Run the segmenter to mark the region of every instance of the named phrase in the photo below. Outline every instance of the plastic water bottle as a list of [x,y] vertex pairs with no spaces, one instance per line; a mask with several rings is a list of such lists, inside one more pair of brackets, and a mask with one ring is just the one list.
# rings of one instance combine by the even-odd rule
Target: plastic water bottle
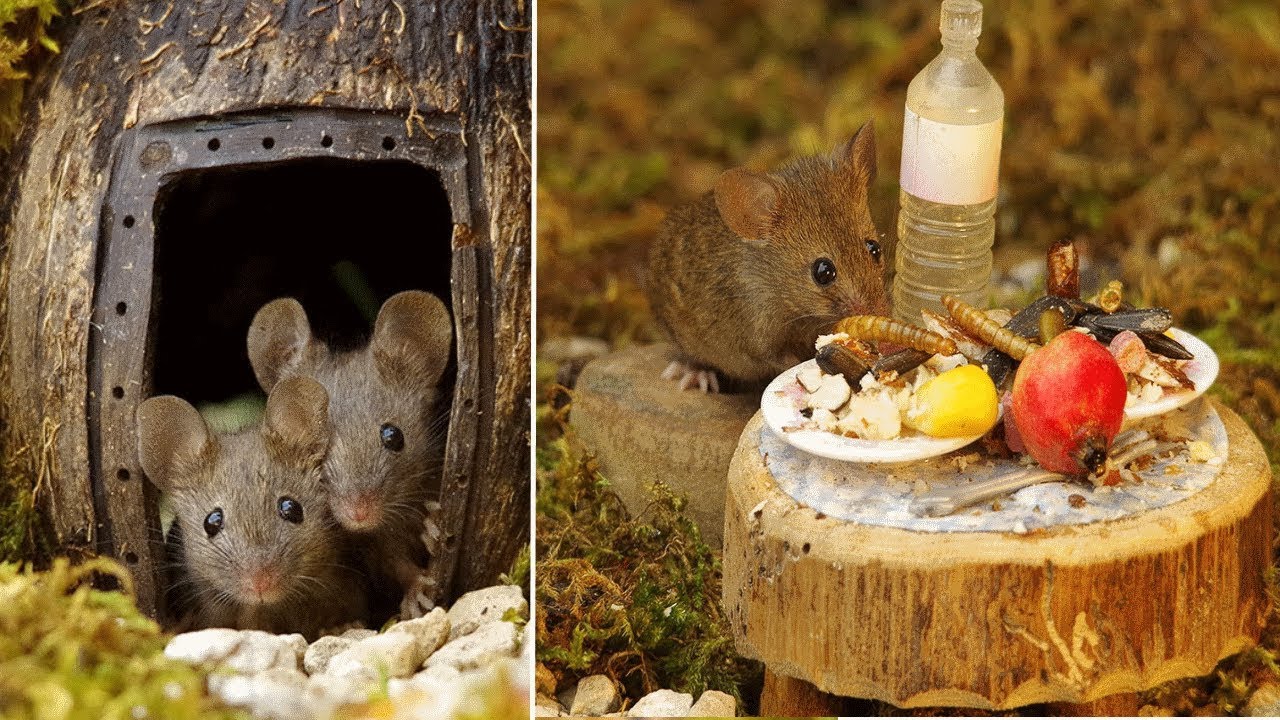
[[945,314],[940,298],[950,293],[977,307],[987,307],[995,226],[994,220],[1004,101],[1002,90],[975,54],[983,15],[979,0],[942,0],[940,25],[943,51],[910,82],[906,100],[900,183],[899,239],[893,293],[895,317],[919,325],[923,307]]

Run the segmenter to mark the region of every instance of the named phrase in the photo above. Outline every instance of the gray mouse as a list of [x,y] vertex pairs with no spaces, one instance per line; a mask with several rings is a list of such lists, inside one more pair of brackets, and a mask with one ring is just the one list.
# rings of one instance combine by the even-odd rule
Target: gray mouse
[[300,633],[311,640],[323,629],[365,620],[367,604],[364,580],[350,567],[349,542],[330,514],[321,473],[330,438],[325,389],[312,379],[298,376],[276,386],[269,395],[261,423],[235,433],[215,434],[194,406],[175,396],[157,396],[144,401],[137,409],[140,460],[147,477],[169,496],[180,532],[183,588],[191,599],[194,625]]
[[446,391],[439,385],[452,351],[452,319],[440,299],[423,291],[405,291],[392,296],[380,308],[368,346],[350,352],[336,353],[312,335],[307,315],[298,300],[279,298],[258,310],[246,338],[250,360],[259,383],[267,391],[285,378],[301,374],[316,378],[329,392],[334,439],[324,465],[333,513],[342,526],[358,536],[366,562],[383,584],[402,591],[401,618],[417,616],[430,609],[432,590],[424,573],[428,557],[424,539],[427,504],[438,494],[446,428]]
[[814,340],[840,318],[857,314],[889,314],[880,236],[869,212],[868,193],[876,172],[874,129],[869,121],[854,136],[829,155],[800,158],[768,174],[737,168],[723,172],[713,189],[694,202],[669,212],[650,250],[647,290],[657,321],[676,347],[676,357],[663,376],[679,381],[681,389],[699,387],[704,391],[718,391],[718,375],[752,384],[767,380],[814,353]]

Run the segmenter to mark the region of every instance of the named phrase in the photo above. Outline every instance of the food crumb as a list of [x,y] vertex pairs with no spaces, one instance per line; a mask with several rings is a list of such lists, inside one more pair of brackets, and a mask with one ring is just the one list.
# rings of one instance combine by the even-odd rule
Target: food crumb
[[1013,528],[1013,532],[1020,534],[1025,534],[1029,531],[1023,521],[1019,520],[1014,523]]
[[1087,503],[1087,501],[1083,495],[1076,493],[1072,493],[1067,499],[1070,506],[1077,509],[1084,507]]
[[1215,458],[1216,455],[1212,447],[1208,442],[1201,440],[1198,440],[1188,443],[1188,452],[1191,460],[1197,462],[1206,463]]
[[1182,468],[1177,465],[1171,464],[1166,466],[1164,470],[1164,475],[1177,475],[1182,473]]

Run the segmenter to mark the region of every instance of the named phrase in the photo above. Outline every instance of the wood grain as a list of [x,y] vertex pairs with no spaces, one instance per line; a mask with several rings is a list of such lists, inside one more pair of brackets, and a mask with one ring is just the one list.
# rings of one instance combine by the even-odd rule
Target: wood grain
[[1230,442],[1230,456],[1216,482],[1187,500],[1126,519],[1019,535],[999,533],[929,533],[853,524],[818,515],[781,492],[766,471],[756,443],[763,423],[758,415],[745,430],[730,470],[725,527],[724,602],[740,652],[765,662],[775,672],[811,682],[821,690],[838,695],[883,700],[902,707],[937,706],[1008,708],[1044,702],[1085,702],[1211,671],[1217,661],[1256,642],[1267,610],[1263,574],[1269,566],[1272,529],[1271,469],[1259,443],[1236,414],[1218,405]]

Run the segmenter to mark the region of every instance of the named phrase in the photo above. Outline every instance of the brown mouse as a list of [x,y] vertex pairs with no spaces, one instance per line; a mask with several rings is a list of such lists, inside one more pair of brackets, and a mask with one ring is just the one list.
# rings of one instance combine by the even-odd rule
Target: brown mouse
[[815,339],[840,318],[856,314],[887,314],[889,307],[879,235],[868,208],[868,192],[876,172],[874,129],[870,120],[853,137],[829,155],[800,158],[768,174],[737,168],[722,173],[713,191],[668,213],[650,250],[648,292],[657,321],[676,346],[677,356],[663,376],[680,380],[680,387],[718,391],[717,375],[752,384],[769,379],[813,353]]
[[438,492],[447,419],[444,413],[446,393],[439,385],[452,349],[452,322],[449,312],[436,296],[420,291],[406,291],[392,296],[380,308],[368,346],[351,352],[335,353],[313,336],[302,304],[291,298],[277,299],[261,308],[252,322],[247,339],[250,360],[259,383],[267,391],[283,379],[300,374],[316,378],[329,392],[334,439],[324,466],[334,516],[348,530],[358,535],[366,562],[378,578],[402,591],[401,617],[417,616],[431,608],[418,598],[433,596],[423,573],[428,558],[423,536],[427,502]]
[[299,377],[280,384],[269,394],[261,424],[236,433],[214,434],[194,406],[175,396],[152,397],[137,408],[140,462],[149,479],[170,496],[182,540],[182,576],[193,607],[195,626],[299,632],[311,640],[323,629],[366,619],[364,581],[351,568],[345,535],[330,514],[321,474],[330,436],[325,389],[312,379]]

